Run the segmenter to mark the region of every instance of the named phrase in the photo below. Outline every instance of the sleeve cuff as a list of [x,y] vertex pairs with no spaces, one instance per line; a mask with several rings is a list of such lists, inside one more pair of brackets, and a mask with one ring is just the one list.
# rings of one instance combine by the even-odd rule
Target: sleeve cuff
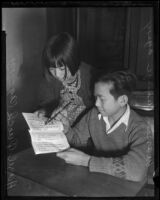
[[112,175],[113,171],[112,173],[112,158],[100,158],[92,156],[91,157],[88,163],[89,171],[94,172],[99,172],[108,174]]

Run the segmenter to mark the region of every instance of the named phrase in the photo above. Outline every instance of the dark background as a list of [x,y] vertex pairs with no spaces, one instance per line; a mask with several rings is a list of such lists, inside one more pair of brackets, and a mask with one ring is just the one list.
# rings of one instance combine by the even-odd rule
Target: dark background
[[[21,8],[2,8],[2,27],[6,34],[6,52],[7,104],[7,114],[17,112],[18,114],[14,120],[12,125],[17,143],[15,151],[21,150],[31,145],[29,135],[26,124],[20,112],[32,112],[39,103],[43,102],[45,98],[52,99],[54,96],[54,90],[52,85],[46,82],[42,75],[42,69],[41,56],[44,45],[50,36],[65,31],[69,32],[77,41],[79,45],[82,61],[91,65],[100,72],[118,70],[129,70],[137,75],[138,79],[137,90],[152,90],[154,77],[154,34],[154,11],[153,7],[102,7],[77,7]],[[13,95],[17,96],[14,106],[11,106]],[[46,86],[46,90],[40,86]],[[10,90],[14,89],[14,95]]]

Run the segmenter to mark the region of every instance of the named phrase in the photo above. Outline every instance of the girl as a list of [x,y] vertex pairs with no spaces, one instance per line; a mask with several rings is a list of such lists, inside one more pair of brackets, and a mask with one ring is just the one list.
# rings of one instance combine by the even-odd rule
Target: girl
[[90,108],[93,104],[91,96],[90,86],[91,72],[91,67],[83,62],[80,62],[80,58],[76,42],[68,33],[64,32],[52,37],[47,44],[44,50],[43,59],[44,57],[44,72],[45,76],[48,81],[52,81],[57,90],[58,94],[56,92],[55,99],[58,95],[58,105],[55,110],[47,109],[46,105],[40,107],[42,108],[35,112],[39,116],[48,118],[47,121],[58,120],[62,120],[63,124],[67,123],[72,127],[84,112],[85,112],[86,108]]

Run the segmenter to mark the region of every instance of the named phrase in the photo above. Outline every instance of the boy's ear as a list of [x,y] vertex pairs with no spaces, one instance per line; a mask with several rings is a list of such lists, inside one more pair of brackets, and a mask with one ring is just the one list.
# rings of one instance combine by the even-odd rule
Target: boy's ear
[[124,106],[128,103],[128,99],[127,95],[123,95],[121,96],[120,96],[118,100],[120,105],[123,107]]

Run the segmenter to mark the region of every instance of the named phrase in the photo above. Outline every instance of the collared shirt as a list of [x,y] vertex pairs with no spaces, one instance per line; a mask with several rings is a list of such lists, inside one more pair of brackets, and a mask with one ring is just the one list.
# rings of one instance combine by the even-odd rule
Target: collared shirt
[[[125,112],[122,116],[113,126],[112,128],[109,122],[108,117],[108,116],[103,117],[103,119],[106,125],[106,133],[108,134],[115,130],[120,124],[124,123],[126,126],[125,132],[128,126],[128,124],[130,113],[130,107],[127,103],[127,108]],[[98,114],[99,121],[101,119],[102,115],[100,114]]]

